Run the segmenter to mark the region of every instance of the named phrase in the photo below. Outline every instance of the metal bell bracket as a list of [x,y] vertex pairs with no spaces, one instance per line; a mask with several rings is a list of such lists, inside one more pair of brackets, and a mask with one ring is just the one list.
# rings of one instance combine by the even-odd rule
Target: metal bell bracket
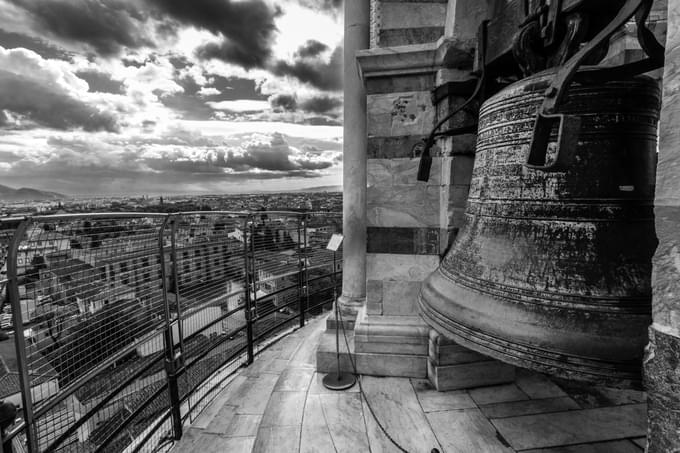
[[417,180],[425,182],[429,181],[432,163],[431,149],[434,145],[436,138],[442,136],[452,136],[474,132],[477,128],[477,124],[462,127],[442,132],[436,132],[456,114],[464,109],[474,101],[482,92],[486,77],[485,72],[486,43],[487,37],[487,27],[489,20],[481,21],[478,31],[478,41],[477,58],[481,63],[479,69],[479,77],[472,94],[464,103],[449,113],[434,126],[427,138],[413,147],[413,154],[420,153],[420,159]]
[[[558,109],[582,62],[594,52],[637,13],[638,37],[643,48],[651,58],[622,66],[594,71],[592,75],[599,72],[599,76],[617,74],[628,74],[634,71],[646,72],[663,63],[663,47],[656,40],[644,24],[651,8],[653,0],[627,0],[613,20],[590,41],[568,60],[557,73],[550,86],[545,93],[545,98],[537,114],[530,150],[525,166],[529,168],[546,172],[566,171],[573,161],[581,124],[580,116],[560,114]],[[550,163],[546,164],[551,131],[556,122],[558,126],[557,145]]]

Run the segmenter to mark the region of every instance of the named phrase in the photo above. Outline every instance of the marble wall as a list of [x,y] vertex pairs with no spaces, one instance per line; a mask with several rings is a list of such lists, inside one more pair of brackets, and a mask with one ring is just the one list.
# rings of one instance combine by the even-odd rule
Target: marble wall
[[371,41],[372,47],[385,47],[400,46],[428,42],[435,42],[443,35],[446,15],[447,0],[371,0]]
[[[421,281],[438,266],[448,220],[446,204],[449,198],[452,160],[437,156],[434,160],[430,179],[427,183],[417,181],[419,155],[413,150],[430,132],[436,121],[437,111],[432,95],[436,81],[436,66],[433,62],[435,43],[443,36],[447,7],[447,0],[372,0],[371,43],[374,50],[385,49],[386,55],[376,52],[364,60],[364,79],[367,95],[368,136],[367,169],[367,314],[374,316],[417,316],[416,301]],[[397,66],[393,69],[381,59],[396,57]],[[371,62],[375,63],[375,70],[366,69]]]
[[680,52],[680,3],[671,0],[668,4],[668,26],[666,42],[666,59],[663,84],[663,101],[659,135],[660,139],[655,208],[657,234],[659,243],[654,259],[653,282],[653,317],[654,323],[650,329],[650,338],[645,361],[645,375],[649,408],[649,422],[648,453],[679,451],[680,445],[680,150]]

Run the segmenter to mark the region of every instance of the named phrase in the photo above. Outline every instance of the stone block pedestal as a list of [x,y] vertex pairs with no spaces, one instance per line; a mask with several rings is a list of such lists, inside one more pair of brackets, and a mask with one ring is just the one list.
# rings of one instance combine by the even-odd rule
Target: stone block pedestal
[[429,337],[428,370],[428,378],[434,387],[439,391],[463,389],[514,382],[515,378],[515,368],[512,366],[467,349],[431,329]]
[[[345,329],[350,350],[346,346],[342,330],[340,332],[340,367],[342,371],[353,372],[350,360],[351,356],[359,373],[364,375],[419,378],[425,378],[427,374],[428,339],[429,329],[418,316],[367,316],[365,307],[358,314],[354,330]],[[317,353],[317,372],[324,373],[335,371],[337,362],[335,350],[335,330],[327,330],[322,337]]]

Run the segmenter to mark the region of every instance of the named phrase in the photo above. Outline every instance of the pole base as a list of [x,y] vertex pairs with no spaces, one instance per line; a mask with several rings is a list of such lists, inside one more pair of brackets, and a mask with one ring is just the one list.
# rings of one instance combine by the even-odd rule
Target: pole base
[[326,375],[322,380],[323,385],[327,388],[331,390],[339,391],[349,389],[356,383],[356,379],[354,375],[347,373],[335,373],[331,372]]

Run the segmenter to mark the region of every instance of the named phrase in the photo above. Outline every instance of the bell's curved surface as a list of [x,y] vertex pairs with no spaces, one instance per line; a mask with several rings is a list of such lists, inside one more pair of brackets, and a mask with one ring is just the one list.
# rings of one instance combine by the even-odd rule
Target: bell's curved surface
[[651,260],[656,244],[653,217],[653,205],[656,159],[656,132],[661,98],[657,83],[647,77],[589,85],[573,83],[561,112],[580,115],[582,123],[573,165],[565,172],[547,173],[525,167],[535,116],[554,72],[547,71],[515,83],[488,100],[481,109],[476,156],[466,214],[466,224],[438,269],[424,282],[419,299],[421,315],[435,329],[474,350],[512,364],[563,377],[619,386],[640,386],[641,360],[651,318]]

